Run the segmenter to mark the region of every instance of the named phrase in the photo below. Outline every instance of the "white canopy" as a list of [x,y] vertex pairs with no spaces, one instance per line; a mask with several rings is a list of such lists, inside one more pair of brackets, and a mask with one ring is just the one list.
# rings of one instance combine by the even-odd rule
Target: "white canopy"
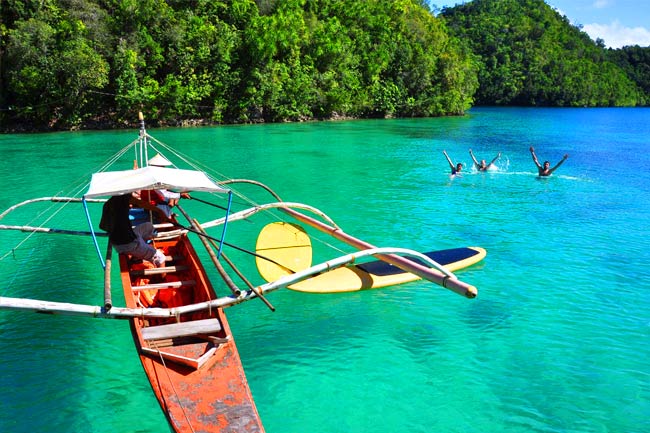
[[177,169],[152,166],[148,166],[139,169],[122,171],[102,172],[93,174],[89,188],[84,197],[89,198],[95,197],[121,195],[140,190],[161,189],[169,189],[179,192],[201,191],[216,192],[228,192],[228,190],[220,187],[207,177],[205,173],[198,171]]

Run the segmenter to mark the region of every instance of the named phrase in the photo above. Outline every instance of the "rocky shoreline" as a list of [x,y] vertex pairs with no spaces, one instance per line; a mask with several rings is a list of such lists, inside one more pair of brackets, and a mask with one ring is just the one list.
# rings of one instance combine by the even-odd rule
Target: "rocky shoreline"
[[[19,134],[72,131],[89,131],[112,130],[130,129],[139,128],[139,124],[137,120],[132,122],[117,122],[108,118],[104,119],[88,119],[72,127],[57,127],[56,122],[51,122],[47,127],[35,128],[31,125],[23,124],[16,124],[9,127],[4,126],[0,129],[0,133],[5,134]],[[242,124],[244,123],[231,123],[215,122],[208,119],[200,118],[168,120],[159,121],[153,118],[147,119],[147,125],[152,128],[179,127],[183,128],[188,127],[196,127],[226,125]],[[335,113],[331,116],[326,118],[309,118],[305,117],[297,120],[288,120],[281,123],[293,123],[327,121],[339,121],[360,119],[359,117],[349,116]],[[266,123],[262,118],[247,122],[244,124],[261,124]],[[133,119],[138,119],[136,114]]]

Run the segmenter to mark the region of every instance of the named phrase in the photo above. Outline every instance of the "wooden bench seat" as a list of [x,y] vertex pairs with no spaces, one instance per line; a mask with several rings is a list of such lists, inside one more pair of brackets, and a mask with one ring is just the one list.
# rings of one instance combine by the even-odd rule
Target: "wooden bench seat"
[[180,266],[167,266],[163,267],[134,270],[130,271],[130,275],[135,276],[145,276],[162,274],[167,273],[173,273],[187,270],[189,266],[178,265]]
[[133,286],[132,289],[135,292],[146,290],[158,289],[156,290],[165,289],[175,288],[190,287],[196,285],[196,280],[187,280],[185,281],[180,281],[168,282],[149,284],[137,286]]
[[157,340],[191,336],[203,334],[212,334],[220,331],[222,328],[219,320],[215,318],[207,319],[169,324],[142,328],[142,335],[144,340]]

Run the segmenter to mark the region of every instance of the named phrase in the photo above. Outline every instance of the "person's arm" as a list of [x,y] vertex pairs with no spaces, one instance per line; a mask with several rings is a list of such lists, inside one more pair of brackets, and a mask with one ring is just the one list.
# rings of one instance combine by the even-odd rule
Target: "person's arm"
[[494,164],[500,157],[501,156],[501,152],[499,152],[497,156],[488,164],[487,163],[487,168],[488,168]]
[[181,198],[190,199],[191,197],[189,193],[185,192],[180,193],[171,191],[165,189],[160,191],[164,197],[170,207],[176,206]]
[[176,206],[181,196],[180,194],[166,189],[162,189],[160,190],[156,190],[163,198],[164,202],[170,207],[172,207]]
[[157,190],[164,198],[164,199],[168,201],[171,200],[178,200],[181,196],[181,194],[165,189],[159,189],[161,190]]
[[550,173],[554,172],[557,168],[559,168],[568,157],[568,154],[565,154],[562,160],[559,161],[556,166],[550,169],[549,172]]
[[475,165],[475,166],[480,167],[480,165],[476,158],[475,157],[473,153],[472,149],[469,149],[469,153]]
[[443,150],[443,154],[444,154],[449,164],[452,171],[455,171],[455,167],[452,161],[446,152],[446,150]]
[[530,150],[532,157],[532,158],[534,162],[538,168],[539,169],[543,168],[542,167],[540,163],[539,164],[538,159],[536,155],[533,147],[531,146],[529,150]]

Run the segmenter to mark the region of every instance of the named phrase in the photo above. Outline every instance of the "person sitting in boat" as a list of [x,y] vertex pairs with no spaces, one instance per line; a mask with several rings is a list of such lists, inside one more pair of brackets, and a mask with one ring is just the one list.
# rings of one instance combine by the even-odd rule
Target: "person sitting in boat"
[[153,238],[155,231],[151,222],[146,222],[138,225],[134,228],[129,217],[129,213],[131,206],[147,209],[159,213],[164,220],[169,220],[162,210],[134,197],[132,192],[124,195],[112,196],[104,205],[100,224],[100,228],[108,233],[110,241],[117,252],[123,254],[129,254],[132,258],[146,260],[151,262],[158,267],[163,267],[165,263],[165,254],[147,243],[147,240]]
[[538,175],[543,177],[551,175],[556,169],[562,165],[565,160],[568,159],[568,154],[565,154],[563,158],[552,168],[550,168],[550,162],[545,160],[543,164],[540,164],[536,155],[533,147],[531,145],[530,150],[532,158],[538,169]]
[[479,164],[473,153],[472,149],[469,149],[469,153],[473,161],[475,166],[478,171],[485,171],[489,170],[500,157],[501,153],[499,152],[497,156],[488,164],[486,164],[486,160],[482,159]]
[[[140,194],[142,200],[149,202],[162,210],[168,218],[172,215],[172,208],[178,204],[180,198],[191,198],[188,193],[179,193],[167,190],[168,189],[161,189],[157,190],[143,190]],[[173,165],[169,161],[160,154],[157,154],[147,162],[149,166],[165,167]]]
[[451,169],[451,175],[455,175],[460,174],[460,173],[462,169],[462,163],[457,163],[455,166],[445,150],[443,150],[443,154],[444,154],[448,162]]

